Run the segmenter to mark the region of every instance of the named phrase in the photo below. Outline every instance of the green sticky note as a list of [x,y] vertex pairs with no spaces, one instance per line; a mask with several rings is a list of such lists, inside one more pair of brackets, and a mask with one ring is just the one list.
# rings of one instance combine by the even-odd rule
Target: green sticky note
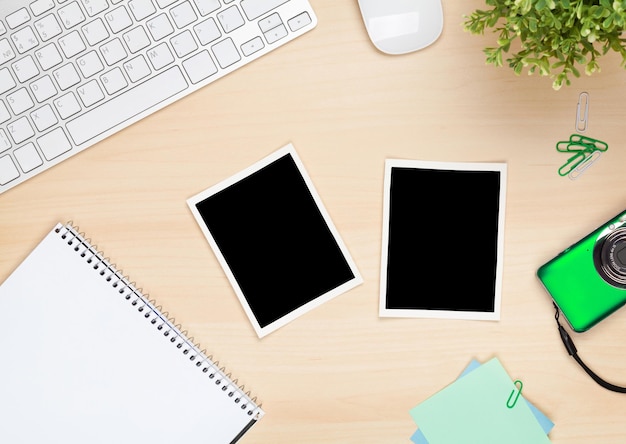
[[522,395],[513,408],[508,408],[507,403],[512,392],[518,390],[497,358],[494,358],[470,373],[454,382],[412,409],[410,414],[430,444],[545,444],[551,443],[526,402],[521,402]]

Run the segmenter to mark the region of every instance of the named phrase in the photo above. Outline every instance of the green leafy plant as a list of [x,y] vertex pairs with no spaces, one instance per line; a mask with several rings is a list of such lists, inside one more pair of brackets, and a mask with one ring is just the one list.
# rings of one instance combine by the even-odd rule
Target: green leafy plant
[[622,58],[621,66],[626,66],[626,39],[621,37],[626,25],[626,0],[485,0],[486,5],[492,9],[479,9],[464,17],[464,29],[473,34],[484,34],[488,28],[497,36],[497,46],[484,48],[487,63],[501,67],[505,56],[509,67],[518,75],[526,68],[529,74],[537,73],[552,78],[552,86],[556,91],[564,85],[571,85],[570,76],[580,77],[580,66],[588,76],[601,70],[597,59],[611,50],[618,52]]

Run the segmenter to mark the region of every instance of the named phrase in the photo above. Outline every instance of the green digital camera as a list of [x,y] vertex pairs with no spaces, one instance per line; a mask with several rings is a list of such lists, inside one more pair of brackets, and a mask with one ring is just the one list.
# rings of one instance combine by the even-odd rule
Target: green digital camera
[[626,210],[611,219],[579,241],[567,248],[538,269],[537,276],[574,331],[583,332],[589,329],[624,305],[626,301]]

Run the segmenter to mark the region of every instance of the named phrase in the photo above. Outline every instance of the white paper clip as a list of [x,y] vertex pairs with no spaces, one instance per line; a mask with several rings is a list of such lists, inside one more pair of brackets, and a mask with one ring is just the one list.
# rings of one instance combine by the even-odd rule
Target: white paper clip
[[579,96],[577,107],[575,127],[576,131],[581,133],[586,131],[588,124],[589,100],[589,94],[586,92],[582,92]]
[[603,151],[594,150],[582,161],[572,169],[568,176],[572,180],[574,180],[581,176],[585,171],[601,157]]

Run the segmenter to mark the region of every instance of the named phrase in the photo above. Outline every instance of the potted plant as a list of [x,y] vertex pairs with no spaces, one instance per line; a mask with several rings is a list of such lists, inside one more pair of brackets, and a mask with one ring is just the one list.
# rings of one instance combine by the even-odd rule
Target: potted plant
[[517,75],[526,69],[529,74],[537,73],[552,78],[552,87],[556,90],[571,83],[571,76],[579,77],[581,67],[588,76],[600,71],[599,58],[612,50],[620,54],[622,58],[621,66],[626,66],[626,40],[622,36],[626,23],[626,0],[484,0],[488,8],[475,10],[469,15],[464,16],[464,29],[473,34],[484,34],[488,28],[497,36],[497,45],[484,48],[487,63],[501,67],[505,60]]

